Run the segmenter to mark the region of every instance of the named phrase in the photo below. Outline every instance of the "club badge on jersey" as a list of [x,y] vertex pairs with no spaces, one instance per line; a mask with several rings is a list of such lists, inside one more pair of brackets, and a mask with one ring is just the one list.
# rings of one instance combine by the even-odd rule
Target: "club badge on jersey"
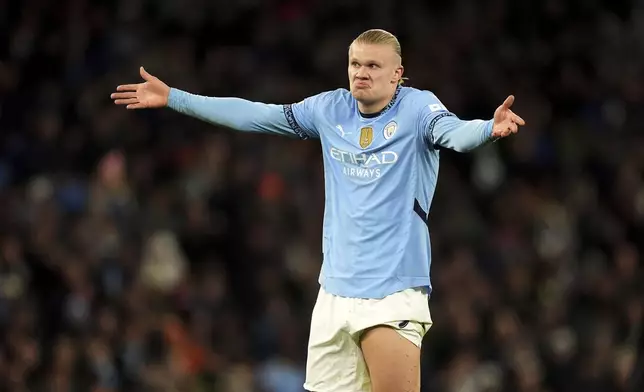
[[386,141],[387,140],[391,139],[394,135],[397,129],[397,125],[395,121],[391,121],[384,127],[383,134],[383,135]]

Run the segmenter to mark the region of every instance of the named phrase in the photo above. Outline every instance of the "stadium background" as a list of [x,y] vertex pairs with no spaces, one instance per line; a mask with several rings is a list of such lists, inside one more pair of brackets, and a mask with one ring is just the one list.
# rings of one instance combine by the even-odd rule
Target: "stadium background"
[[424,343],[422,392],[599,392],[644,390],[642,353],[644,212],[644,2],[633,0],[482,0],[437,2],[378,0],[209,1],[205,0],[1,0],[0,17],[0,389],[10,391],[179,391],[282,392],[301,391],[310,313],[318,286],[323,188],[319,143],[225,131],[165,110],[134,113],[113,105],[108,97],[117,84],[139,82],[138,65],[175,87],[206,95],[233,96],[274,103],[296,102],[308,95],[346,85],[346,50],[351,40],[366,28],[383,27],[400,36],[409,85],[432,90],[462,119],[488,118],[509,93],[517,95],[516,110],[529,123],[518,135],[465,156],[445,151],[431,221],[434,245],[432,312],[436,323]]

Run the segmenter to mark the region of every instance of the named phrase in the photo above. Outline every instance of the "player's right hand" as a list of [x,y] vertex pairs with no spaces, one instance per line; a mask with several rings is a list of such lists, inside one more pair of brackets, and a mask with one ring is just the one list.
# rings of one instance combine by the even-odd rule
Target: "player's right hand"
[[148,73],[143,67],[140,67],[140,75],[145,81],[144,83],[120,85],[116,88],[117,92],[110,94],[116,105],[126,105],[127,109],[161,108],[167,106],[170,89],[164,82]]

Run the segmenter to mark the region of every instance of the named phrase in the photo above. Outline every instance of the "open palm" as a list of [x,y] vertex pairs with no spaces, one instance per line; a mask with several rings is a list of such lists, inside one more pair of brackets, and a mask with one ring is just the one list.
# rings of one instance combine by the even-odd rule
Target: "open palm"
[[140,75],[146,82],[136,84],[118,85],[117,92],[110,94],[116,105],[126,105],[127,110],[128,109],[161,108],[167,106],[170,89],[164,82],[148,73],[143,67],[140,67]]
[[525,125],[525,121],[510,109],[515,99],[513,95],[510,95],[496,110],[494,114],[494,120],[492,136],[498,138],[504,137],[518,132],[518,127]]

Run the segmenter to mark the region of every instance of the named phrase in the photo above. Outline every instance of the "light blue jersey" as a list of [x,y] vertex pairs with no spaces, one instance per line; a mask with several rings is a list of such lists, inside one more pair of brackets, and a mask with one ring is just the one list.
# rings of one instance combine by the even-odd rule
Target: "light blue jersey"
[[198,96],[174,89],[170,93],[169,106],[175,110],[212,123],[243,131],[270,133],[320,139],[323,153],[326,195],[322,244],[323,262],[319,282],[326,291],[339,296],[357,298],[380,298],[408,288],[425,287],[431,291],[430,273],[431,251],[428,216],[437,181],[439,165],[439,147],[465,152],[492,140],[492,121],[463,121],[447,110],[435,95],[430,92],[407,87],[398,87],[393,99],[385,109],[373,116],[361,115],[356,101],[346,89],[324,92],[292,105],[277,105],[252,102],[237,98],[214,98]]

